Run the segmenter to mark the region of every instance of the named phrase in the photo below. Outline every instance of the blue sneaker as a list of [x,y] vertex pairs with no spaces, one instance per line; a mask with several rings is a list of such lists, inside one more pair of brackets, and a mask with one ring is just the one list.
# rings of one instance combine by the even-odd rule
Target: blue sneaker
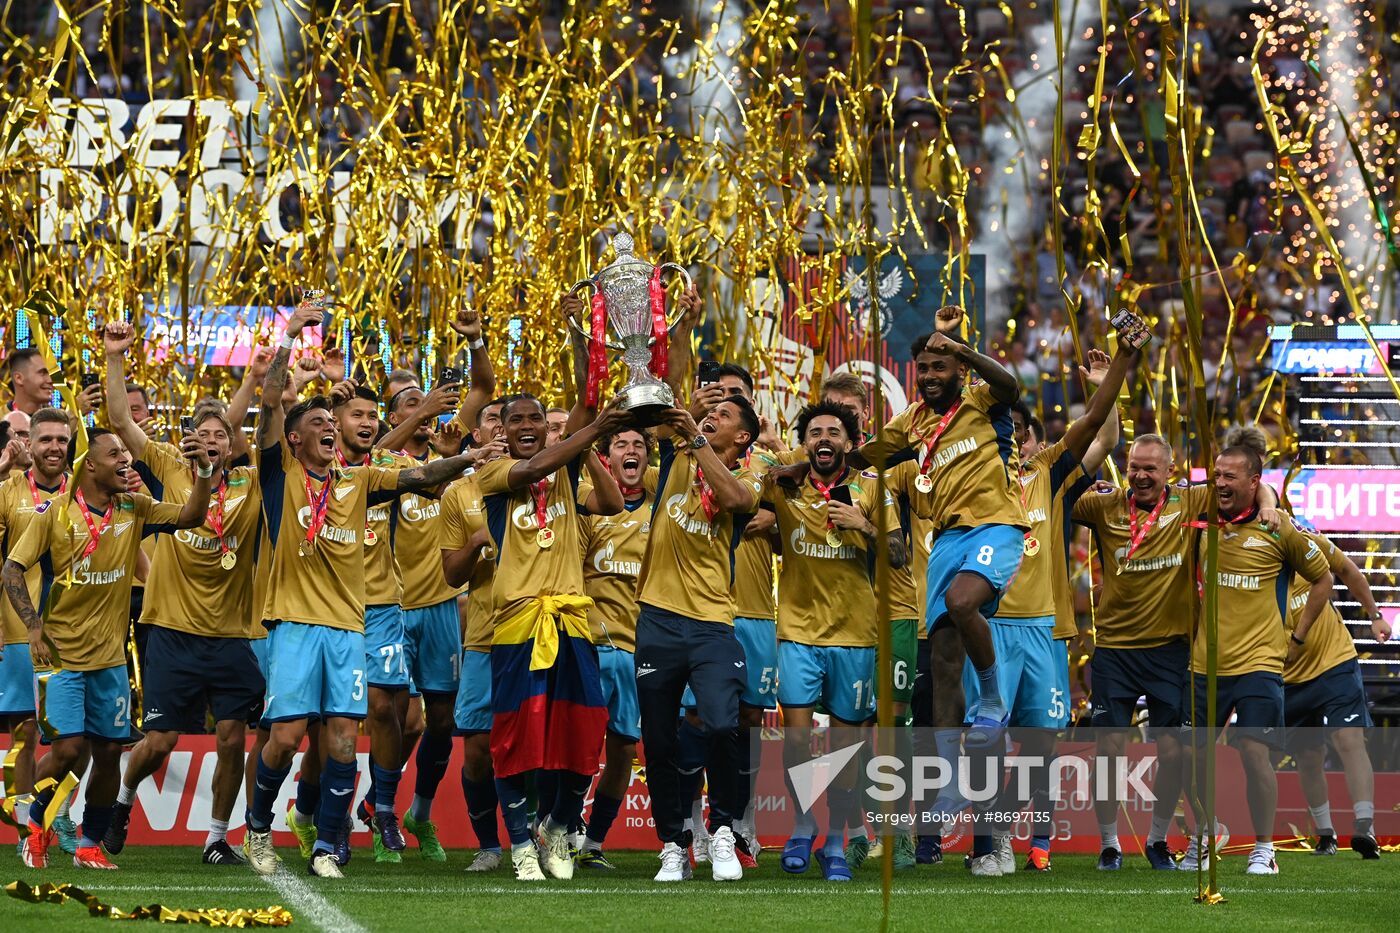
[[332,854],[337,865],[341,867],[348,865],[352,857],[352,851],[350,843],[351,829],[350,821],[347,819],[341,834],[335,843]]
[[373,819],[375,831],[381,838],[384,848],[393,852],[401,852],[407,847],[400,828],[398,817],[391,810],[383,812],[375,812]]
[[78,838],[77,827],[68,815],[58,815],[53,822],[51,828],[56,835],[59,845],[63,852],[72,855],[76,854],[78,847]]
[[943,857],[941,838],[937,836],[919,836],[915,855],[917,864],[925,864],[934,865],[941,864]]
[[1097,865],[1097,870],[1104,871],[1116,871],[1122,869],[1122,853],[1116,848],[1109,847],[1103,849],[1100,855]]
[[1157,841],[1148,846],[1146,850],[1146,855],[1153,869],[1171,871],[1176,870],[1176,862],[1165,841]]
[[818,850],[815,855],[819,865],[822,869],[824,880],[834,882],[848,882],[854,879],[850,868],[843,855],[827,855],[825,850]]

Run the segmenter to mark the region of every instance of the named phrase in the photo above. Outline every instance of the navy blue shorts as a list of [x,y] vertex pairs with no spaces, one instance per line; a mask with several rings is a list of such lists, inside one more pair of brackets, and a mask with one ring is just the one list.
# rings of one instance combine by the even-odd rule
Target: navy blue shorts
[[1150,725],[1154,728],[1177,728],[1185,721],[1187,701],[1187,678],[1190,650],[1187,641],[1181,640],[1148,648],[1127,649],[1098,647],[1090,659],[1092,726],[1102,728],[1126,728],[1132,726],[1137,700],[1145,695]]
[[198,734],[206,731],[206,710],[212,713],[215,722],[235,720],[256,725],[262,714],[265,683],[257,659],[247,639],[202,636],[152,625],[148,637],[145,656],[143,692],[144,712],[142,727],[144,731],[169,731]]
[[[1234,736],[1252,738],[1274,747],[1282,747],[1284,743],[1284,687],[1281,674],[1261,671],[1216,678],[1216,713],[1214,727],[1194,730],[1194,741],[1199,745],[1215,739],[1219,729],[1226,726],[1233,712],[1235,721],[1231,731]],[[1207,700],[1207,677],[1202,674],[1193,674],[1195,715],[1202,725],[1206,724]],[[1191,712],[1188,708],[1184,726],[1191,726]]]
[[1314,746],[1323,743],[1326,730],[1341,728],[1369,728],[1374,724],[1367,707],[1365,691],[1358,660],[1352,658],[1305,682],[1284,685],[1284,719],[1290,734],[1290,747]]

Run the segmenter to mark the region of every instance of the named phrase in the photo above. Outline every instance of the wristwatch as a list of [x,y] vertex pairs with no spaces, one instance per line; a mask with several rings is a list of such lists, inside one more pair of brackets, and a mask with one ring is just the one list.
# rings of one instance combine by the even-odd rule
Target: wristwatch
[[702,433],[697,433],[690,445],[693,449],[697,450],[708,445],[708,438]]

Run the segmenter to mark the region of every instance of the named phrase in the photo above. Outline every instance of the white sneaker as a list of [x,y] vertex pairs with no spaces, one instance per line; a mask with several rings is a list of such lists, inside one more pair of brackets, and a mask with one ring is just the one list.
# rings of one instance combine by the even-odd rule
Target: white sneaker
[[262,875],[271,875],[276,871],[277,863],[277,857],[272,840],[271,832],[257,832],[250,829],[246,832],[243,848],[248,862],[254,871]]
[[736,841],[731,827],[720,827],[710,839],[709,850],[709,859],[712,865],[712,878],[717,881],[733,881],[742,879],[743,870],[736,853]]
[[971,859],[970,866],[970,874],[975,877],[1001,877],[1003,873],[998,853],[994,852]]
[[502,864],[502,854],[498,851],[483,850],[478,852],[472,862],[465,870],[469,872],[484,872],[496,870]]
[[677,882],[692,879],[692,868],[686,851],[673,842],[667,842],[660,853],[661,868],[653,879],[659,882]]
[[709,850],[712,837],[703,824],[695,828],[693,835],[693,841],[692,850],[695,865],[704,864],[710,860]]
[[1246,875],[1278,875],[1278,867],[1272,850],[1261,850],[1256,848],[1250,853],[1246,870]]
[[998,834],[994,839],[994,853],[997,858],[998,866],[1002,875],[1014,875],[1016,871],[1016,862],[1011,843],[1011,834]]
[[311,875],[324,878],[343,878],[343,875],[333,853],[329,851],[320,851],[314,853],[308,864],[308,870]]
[[542,828],[539,839],[540,861],[543,871],[551,877],[562,880],[571,880],[574,874],[574,862],[569,850],[568,833],[563,829],[554,830]]
[[1190,871],[1205,870],[1209,868],[1210,854],[1208,848],[1203,854],[1198,851],[1197,839],[1193,836],[1189,842],[1188,848],[1184,857],[1177,865],[1177,869],[1181,871]]
[[539,857],[534,844],[512,848],[512,861],[517,881],[538,881],[545,880],[545,876],[541,870]]

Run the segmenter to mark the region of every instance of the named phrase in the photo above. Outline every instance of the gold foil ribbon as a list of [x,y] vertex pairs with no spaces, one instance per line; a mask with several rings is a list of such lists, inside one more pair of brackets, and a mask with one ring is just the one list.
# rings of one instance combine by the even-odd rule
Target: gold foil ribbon
[[101,917],[113,920],[152,920],[164,923],[197,924],[223,928],[238,928],[285,927],[292,925],[293,917],[289,910],[279,905],[251,909],[203,908],[187,909],[156,904],[135,907],[126,912],[105,902],[72,883],[57,884],[47,883],[34,886],[18,879],[5,887],[6,893],[17,900],[35,904],[46,903],[60,905],[72,900],[84,905],[91,917]]

